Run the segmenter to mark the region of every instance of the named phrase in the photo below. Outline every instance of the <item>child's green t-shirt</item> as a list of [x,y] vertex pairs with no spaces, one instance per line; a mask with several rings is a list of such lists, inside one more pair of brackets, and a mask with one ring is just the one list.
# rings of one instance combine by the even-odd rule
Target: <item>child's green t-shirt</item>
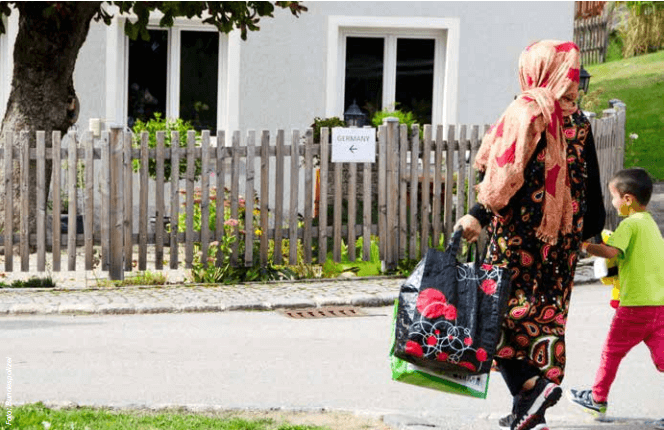
[[608,240],[607,244],[619,249],[618,262],[620,285],[620,306],[655,306],[664,305],[664,240],[656,223],[648,212],[640,212],[632,215],[622,221]]

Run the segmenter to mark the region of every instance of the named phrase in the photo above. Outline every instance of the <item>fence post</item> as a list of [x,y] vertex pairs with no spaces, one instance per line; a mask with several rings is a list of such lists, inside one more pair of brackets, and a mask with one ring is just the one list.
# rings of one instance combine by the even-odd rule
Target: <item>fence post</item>
[[110,201],[110,229],[109,278],[112,280],[124,280],[124,274],[123,259],[124,241],[123,227],[124,215],[123,187],[124,183],[123,160],[124,151],[123,150],[123,128],[119,126],[111,126],[110,153],[110,185],[109,199]]
[[390,271],[396,269],[398,249],[398,221],[397,210],[398,198],[394,198],[398,185],[398,177],[399,134],[398,131],[399,119],[395,117],[386,117],[383,122],[386,127],[386,172],[385,183],[378,185],[386,188],[385,196],[390,196],[386,198],[386,215],[385,237],[380,239],[385,240],[385,254],[383,264],[384,271]]

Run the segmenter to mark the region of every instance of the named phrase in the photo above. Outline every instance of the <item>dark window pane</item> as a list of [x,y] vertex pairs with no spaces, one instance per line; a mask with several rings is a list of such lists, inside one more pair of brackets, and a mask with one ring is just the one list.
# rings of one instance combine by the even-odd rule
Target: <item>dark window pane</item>
[[181,31],[180,104],[180,118],[191,122],[197,130],[209,130],[213,136],[216,132],[217,122],[217,102],[218,68],[219,36],[218,32]]
[[434,69],[434,53],[435,41],[431,39],[397,39],[397,56],[396,89],[395,99],[397,109],[411,112],[420,124],[431,124],[432,116],[433,83]]
[[160,112],[165,118],[166,105],[167,75],[166,77],[168,35],[166,31],[158,30],[148,30],[150,37],[150,41],[137,40],[129,42],[128,84],[129,88],[128,101],[128,116],[127,123],[129,127],[133,127],[136,119],[144,121],[151,119],[155,112]]
[[346,44],[345,94],[344,103],[344,112],[355,101],[369,119],[377,111],[382,109],[383,68],[384,48],[384,39],[380,38],[348,37]]

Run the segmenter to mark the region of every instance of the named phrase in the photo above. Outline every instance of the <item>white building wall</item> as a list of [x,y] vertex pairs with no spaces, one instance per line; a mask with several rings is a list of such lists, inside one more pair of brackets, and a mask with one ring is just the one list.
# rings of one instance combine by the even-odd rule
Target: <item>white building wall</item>
[[275,19],[262,20],[260,32],[251,34],[241,46],[239,121],[240,129],[304,128],[310,125],[316,116],[325,117],[325,76],[327,56],[327,15],[362,16],[459,18],[460,24],[458,79],[457,122],[462,123],[486,123],[494,121],[518,91],[517,66],[519,54],[524,48],[536,40],[549,39],[571,40],[573,31],[573,2],[317,2],[305,2],[309,10],[296,19],[288,11],[276,10]]

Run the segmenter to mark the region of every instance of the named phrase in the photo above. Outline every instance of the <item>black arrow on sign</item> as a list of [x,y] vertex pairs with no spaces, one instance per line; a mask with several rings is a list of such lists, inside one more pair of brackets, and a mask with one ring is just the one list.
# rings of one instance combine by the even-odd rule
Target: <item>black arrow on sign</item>
[[353,154],[357,149],[353,144],[349,149]]

